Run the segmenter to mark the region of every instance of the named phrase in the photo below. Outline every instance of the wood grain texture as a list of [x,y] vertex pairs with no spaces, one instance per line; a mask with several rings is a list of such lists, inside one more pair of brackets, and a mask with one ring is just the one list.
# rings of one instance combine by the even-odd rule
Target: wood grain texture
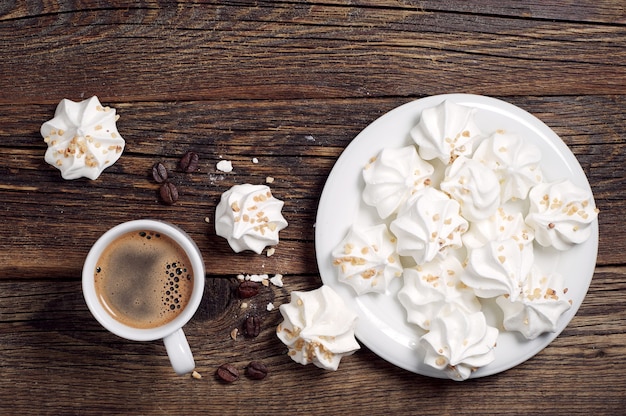
[[[173,414],[182,412],[192,414],[509,414],[615,415],[626,409],[626,226],[626,139],[626,11],[622,1],[442,1],[376,0],[308,2],[266,1],[134,1],[75,1],[17,2],[0,3],[0,221],[0,414]],[[589,179],[600,214],[600,243],[596,272],[581,309],[559,337],[531,360],[501,374],[461,383],[427,378],[399,369],[364,347],[332,372],[293,363],[275,334],[281,313],[265,307],[289,302],[291,292],[320,287],[314,247],[315,218],[321,190],[338,156],[363,128],[390,109],[423,96],[455,92],[483,94],[506,100],[536,115],[556,132],[572,150]],[[113,224],[140,217],[158,218],[178,224],[191,234],[204,254],[208,282],[201,308],[185,328],[202,380],[174,375],[161,342],[128,342],[105,331],[90,314],[81,295],[81,265],[92,243]],[[118,111],[118,128],[126,140],[125,154],[97,180],[66,181],[42,159],[46,148],[38,130],[62,98],[80,100],[95,95]],[[267,176],[275,178],[271,191],[286,203],[283,212],[289,223],[273,256],[234,252],[213,230],[215,208],[221,194],[236,183],[265,183]],[[284,287],[267,286],[243,308],[235,290],[239,273],[284,274]],[[213,375],[218,365],[229,361],[242,370],[252,360],[263,360],[271,370],[266,380],[256,381],[243,377],[233,385],[221,384]],[[174,207],[161,204],[149,171],[155,162],[165,163],[182,196]],[[230,337],[251,312],[263,317],[262,331],[258,338]],[[177,160],[189,149],[201,156],[197,172],[178,172]],[[232,160],[232,173],[217,171],[217,161]]]

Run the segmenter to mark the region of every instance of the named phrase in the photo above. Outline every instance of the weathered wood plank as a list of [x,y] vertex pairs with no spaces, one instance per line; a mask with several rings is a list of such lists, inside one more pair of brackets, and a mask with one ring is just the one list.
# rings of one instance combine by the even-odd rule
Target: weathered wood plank
[[[283,289],[272,286],[263,289],[258,297],[248,300],[249,309],[241,309],[242,301],[233,295],[236,279],[208,279],[204,304],[185,329],[203,379],[197,380],[173,377],[161,342],[130,342],[106,333],[89,314],[83,301],[78,281],[37,282],[14,291],[12,282],[0,282],[0,349],[3,377],[12,380],[15,389],[37,396],[47,390],[53,400],[43,405],[42,410],[58,408],[65,402],[77,405],[73,412],[92,415],[103,409],[120,412],[153,413],[196,404],[199,397],[206,397],[213,408],[223,412],[253,409],[262,391],[263,408],[280,413],[294,413],[301,405],[299,400],[286,400],[287,397],[314,400],[316,410],[330,412],[362,412],[373,402],[397,414],[452,412],[458,400],[466,401],[471,412],[512,414],[545,411],[558,414],[582,414],[578,409],[593,409],[602,414],[608,414],[626,404],[622,374],[626,365],[618,358],[626,354],[625,337],[626,310],[621,301],[626,272],[622,268],[597,273],[585,301],[578,314],[562,334],[550,346],[526,363],[499,375],[461,384],[412,375],[385,362],[365,349],[343,360],[338,373],[325,372],[312,366],[303,367],[292,362],[273,330],[281,320],[278,310],[267,312],[262,309],[271,300],[276,306],[289,301],[290,290],[308,290],[320,284],[309,276],[286,276]],[[233,386],[223,385],[213,378],[213,370],[223,362],[231,362],[242,369],[253,359],[265,361],[271,372],[266,381],[257,383],[244,377]],[[252,309],[264,315],[263,332],[256,338],[231,338],[230,333]],[[10,405],[12,410],[29,409],[28,395],[18,395]],[[104,381],[116,388],[96,394],[90,388]],[[584,385],[585,389],[573,389],[562,381],[571,378]],[[346,401],[338,398],[356,396],[368,396],[368,401]],[[418,392],[428,400],[418,400],[406,390]],[[124,404],[113,392],[125,391]],[[598,319],[609,325],[597,330]],[[1,402],[0,409],[9,410],[9,403]],[[603,377],[592,376],[603,368]],[[513,390],[507,387],[512,383],[521,387]],[[189,393],[179,397],[181,388]],[[341,377],[341,384],[331,381]],[[330,381],[334,389],[326,388]]]
[[[109,100],[122,97],[127,100],[260,99],[286,99],[335,97],[406,96],[463,90],[481,94],[556,95],[565,94],[624,93],[626,86],[622,81],[625,63],[624,27],[620,25],[599,25],[512,18],[501,15],[426,12],[412,8],[378,7],[349,8],[337,5],[265,5],[247,8],[232,6],[185,6],[178,8],[121,8],[102,13],[97,9],[44,13],[0,23],[0,50],[11,51],[0,62],[0,72],[13,74],[11,83],[3,86],[0,103],[55,102],[59,96],[99,94]],[[35,77],[28,71],[15,72],[13,68],[45,68],[45,76]]]

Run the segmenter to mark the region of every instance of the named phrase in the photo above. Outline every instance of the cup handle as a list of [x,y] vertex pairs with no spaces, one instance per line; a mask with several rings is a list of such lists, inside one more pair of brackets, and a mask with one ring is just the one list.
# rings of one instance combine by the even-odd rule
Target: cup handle
[[192,372],[195,367],[195,362],[187,340],[182,329],[178,329],[178,330],[164,338],[163,341],[172,366],[175,372],[179,375],[183,375]]

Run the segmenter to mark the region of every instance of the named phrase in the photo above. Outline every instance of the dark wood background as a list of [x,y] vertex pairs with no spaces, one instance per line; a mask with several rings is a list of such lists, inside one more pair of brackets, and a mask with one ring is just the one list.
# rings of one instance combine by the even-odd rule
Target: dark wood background
[[[0,413],[5,414],[466,414],[618,414],[626,408],[626,186],[624,178],[626,121],[626,13],[624,1],[454,1],[365,0],[291,1],[22,1],[0,2],[0,336]],[[481,94],[504,99],[536,115],[557,132],[576,155],[589,178],[600,212],[600,246],[596,271],[589,292],[577,316],[549,347],[522,365],[498,375],[460,383],[423,377],[392,366],[365,348],[343,360],[337,373],[293,363],[273,331],[281,319],[278,311],[264,312],[266,303],[288,303],[290,291],[316,289],[320,284],[314,253],[314,225],[318,200],[327,176],[340,153],[360,130],[392,108],[423,96],[454,92]],[[187,230],[202,249],[208,271],[205,301],[186,329],[202,380],[174,375],[161,342],[129,342],[108,333],[91,317],[82,297],[80,278],[82,263],[91,244],[110,226],[143,216],[172,221]],[[119,112],[118,128],[128,144],[122,158],[97,180],[66,181],[42,159],[46,147],[38,132],[63,97],[77,101],[94,95]],[[273,193],[285,202],[284,214],[289,222],[274,255],[234,254],[209,223],[221,193],[236,183],[264,183],[266,176],[274,176]],[[237,273],[283,273],[285,287],[266,287],[249,305],[264,315],[263,330],[257,339],[231,338],[230,333],[247,316],[233,292]],[[252,360],[263,360],[272,372],[263,382],[243,378],[231,385],[221,384],[213,375],[218,365],[228,361],[242,369]],[[159,160],[169,167],[182,196],[174,207],[160,204],[148,171]],[[189,149],[200,154],[200,169],[191,175],[175,172],[176,161]],[[235,171],[227,174],[214,169],[220,159],[232,160]]]

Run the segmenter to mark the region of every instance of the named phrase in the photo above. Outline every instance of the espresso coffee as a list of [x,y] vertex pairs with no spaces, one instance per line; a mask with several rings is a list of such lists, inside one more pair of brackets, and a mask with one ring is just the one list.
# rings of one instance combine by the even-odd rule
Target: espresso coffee
[[184,250],[171,238],[162,234],[147,230],[130,232],[117,238],[103,251],[96,265],[94,273],[95,288],[99,301],[112,317],[124,324],[132,327],[144,329],[159,327],[175,319],[184,309],[188,303],[194,287],[194,278],[190,261]]

